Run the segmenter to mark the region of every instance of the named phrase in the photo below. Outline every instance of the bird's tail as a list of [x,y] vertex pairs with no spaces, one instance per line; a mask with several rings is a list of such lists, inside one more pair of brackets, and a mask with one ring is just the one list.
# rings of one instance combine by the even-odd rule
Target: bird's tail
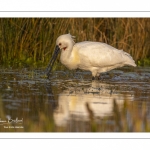
[[137,65],[136,66],[135,62],[131,56],[131,55],[126,52],[124,52],[124,54],[126,57],[126,63],[124,64],[136,67]]

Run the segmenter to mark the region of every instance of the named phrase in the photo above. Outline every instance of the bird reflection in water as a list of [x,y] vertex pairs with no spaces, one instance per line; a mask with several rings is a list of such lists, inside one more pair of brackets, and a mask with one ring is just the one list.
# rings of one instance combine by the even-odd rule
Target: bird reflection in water
[[127,100],[133,100],[133,96],[132,96],[128,94],[125,95],[116,90],[115,89],[113,85],[104,83],[101,83],[97,81],[92,81],[91,86],[87,88],[84,88],[81,86],[77,88],[69,88],[58,95],[58,106],[55,110],[53,115],[55,123],[58,126],[66,126],[68,122],[72,119],[72,115],[74,120],[83,121],[88,121],[89,119],[89,113],[87,107],[91,109],[93,111],[95,119],[97,117],[98,117],[102,118],[107,116],[111,116],[113,111],[113,100],[115,99],[120,109],[122,107],[124,102],[125,96],[129,99]]

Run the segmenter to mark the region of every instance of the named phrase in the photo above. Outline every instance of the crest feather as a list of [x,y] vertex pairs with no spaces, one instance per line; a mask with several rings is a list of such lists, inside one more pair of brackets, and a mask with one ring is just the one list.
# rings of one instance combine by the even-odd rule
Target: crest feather
[[69,34],[71,37],[74,44],[75,44],[75,36],[72,36],[69,32]]

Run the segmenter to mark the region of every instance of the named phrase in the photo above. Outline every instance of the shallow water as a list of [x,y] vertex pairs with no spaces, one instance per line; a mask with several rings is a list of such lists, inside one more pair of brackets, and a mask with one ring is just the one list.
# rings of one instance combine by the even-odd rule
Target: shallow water
[[[116,124],[116,120],[114,116],[115,111],[114,108],[114,99],[119,111],[126,109],[127,114],[125,120],[128,126],[128,131],[133,131],[133,123],[134,118],[130,111],[128,112],[128,108],[124,107],[126,101],[128,101],[129,109],[133,111],[132,114],[134,114],[137,120],[139,113],[139,119],[143,111],[143,104],[147,106],[147,113],[146,118],[149,122],[150,116],[149,108],[150,104],[150,68],[132,68],[124,67],[124,68],[113,70],[107,73],[101,74],[100,80],[94,81],[91,80],[91,73],[89,72],[78,71],[74,72],[70,71],[57,71],[52,73],[49,80],[44,77],[42,69],[36,70],[30,70],[26,68],[20,69],[0,69],[0,132],[7,132],[13,131],[18,132],[43,132],[48,131],[61,132],[81,132],[102,131],[111,132],[120,131]],[[146,131],[143,127],[138,131]],[[133,109],[136,105],[138,109]],[[97,125],[93,127],[93,123]],[[117,120],[120,122],[121,118]],[[133,119],[130,119],[132,115]]]

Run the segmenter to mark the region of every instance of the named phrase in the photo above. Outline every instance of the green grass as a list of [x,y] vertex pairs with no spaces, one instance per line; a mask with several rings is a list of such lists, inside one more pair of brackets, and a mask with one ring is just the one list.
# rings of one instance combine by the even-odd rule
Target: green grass
[[150,66],[150,58],[145,58],[143,59],[138,61],[138,66]]

